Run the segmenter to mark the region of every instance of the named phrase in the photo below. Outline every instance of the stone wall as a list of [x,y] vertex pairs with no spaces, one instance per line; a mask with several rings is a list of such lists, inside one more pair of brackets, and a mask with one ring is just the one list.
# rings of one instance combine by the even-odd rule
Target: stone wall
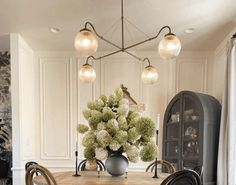
[[11,184],[12,172],[11,174],[12,160],[12,122],[11,103],[11,94],[10,89],[11,81],[10,60],[10,54],[7,52],[0,52],[0,167],[0,185],[3,184]]

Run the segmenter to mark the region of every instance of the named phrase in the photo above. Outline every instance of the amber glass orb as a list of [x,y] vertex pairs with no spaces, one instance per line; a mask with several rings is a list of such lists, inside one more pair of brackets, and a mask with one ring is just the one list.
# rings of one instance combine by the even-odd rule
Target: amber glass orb
[[85,28],[78,33],[75,38],[74,45],[76,49],[82,56],[87,57],[94,54],[97,50],[98,46],[98,42],[96,37],[95,34],[88,29]]
[[142,73],[142,80],[144,84],[155,84],[153,83],[157,82],[158,78],[158,73],[156,68],[152,66],[148,65],[150,66],[145,67]]
[[168,59],[166,60],[172,59],[178,56],[180,52],[181,48],[181,43],[179,39],[173,34],[168,34],[160,41],[158,49],[159,51],[160,56],[164,59]]
[[91,65],[87,64],[84,64],[80,70],[79,73],[79,79],[83,82],[88,83],[92,83],[96,78],[96,73],[94,69]]

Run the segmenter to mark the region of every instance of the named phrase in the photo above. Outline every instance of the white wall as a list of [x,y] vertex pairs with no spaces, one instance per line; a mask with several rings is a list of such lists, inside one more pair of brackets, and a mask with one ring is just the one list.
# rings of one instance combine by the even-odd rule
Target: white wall
[[3,51],[10,51],[10,35],[6,34],[8,35],[0,35],[0,52]]
[[[78,137],[81,142],[81,136],[77,136],[76,129],[76,123],[86,122],[82,115],[82,111],[86,106],[87,102],[96,98],[102,93],[109,94],[122,83],[126,86],[135,100],[146,104],[146,114],[156,120],[157,114],[160,113],[162,122],[165,109],[168,103],[175,94],[182,90],[191,90],[211,94],[218,98],[221,102],[224,81],[226,54],[226,45],[227,41],[236,30],[233,30],[217,48],[214,52],[182,52],[176,61],[167,62],[162,60],[156,52],[136,52],[140,57],[144,57],[148,56],[151,60],[152,65],[157,67],[159,74],[159,82],[151,86],[143,85],[140,78],[142,70],[146,64],[140,63],[125,54],[117,55],[107,58],[101,61],[94,62],[97,74],[97,81],[93,84],[83,84],[78,79],[78,72],[80,67],[84,63],[84,59],[78,58],[74,52],[50,51],[33,52],[20,35],[16,34],[11,34],[11,52],[12,86],[13,146],[13,166],[14,184],[24,184],[24,163],[30,160],[34,160],[46,166],[55,171],[74,169],[74,158],[75,142]],[[148,164],[140,163],[130,165],[131,170],[143,170]],[[159,145],[160,151],[159,155],[161,158],[162,129],[159,136]],[[79,159],[83,158],[82,152],[83,148],[79,142]]]
[[223,91],[226,74],[225,75],[226,70],[227,52],[227,46],[229,41],[232,36],[236,31],[236,28],[231,31],[219,45],[214,52],[214,56],[213,69],[212,68],[213,73],[213,77],[212,81],[213,87],[212,95],[216,97],[221,103],[222,101],[223,95]]
[[20,35],[16,34],[11,34],[10,37],[11,43],[10,47],[11,59],[11,73],[12,83],[11,87],[12,97],[12,123],[13,145],[13,165],[12,169],[13,173],[13,181],[14,185],[20,184],[24,184],[24,165],[26,161],[35,159],[35,116],[34,107],[35,109],[34,100],[35,100],[34,93],[34,78],[33,51],[27,44]]
[[[96,98],[102,93],[109,94],[122,84],[126,86],[136,101],[146,103],[146,114],[156,121],[158,112],[161,116],[162,121],[165,109],[171,98],[178,92],[182,90],[191,90],[208,93],[209,70],[208,68],[211,64],[211,53],[201,52],[183,52],[176,61],[169,62],[161,60],[157,52],[137,52],[136,54],[141,57],[149,57],[153,65],[157,67],[159,74],[159,82],[150,86],[141,84],[141,72],[146,64],[141,63],[130,57],[125,54],[115,55],[94,63],[97,74],[97,78],[94,84],[83,84],[78,79],[78,70],[85,60],[80,58],[77,60],[76,54],[72,52],[54,52],[43,51],[35,53],[35,72],[36,80],[34,84],[36,85],[36,128],[37,134],[36,147],[36,160],[40,163],[48,167],[52,170],[74,170],[74,157],[75,143],[77,135],[76,130],[76,124],[79,122],[85,122],[81,111],[86,108],[87,102]],[[143,170],[148,165],[143,163],[129,165],[131,170]],[[161,156],[162,129],[159,138],[160,158]],[[82,152],[83,148],[80,142],[79,146],[80,150],[79,155],[79,159],[83,158]],[[78,140],[81,141],[81,135]]]

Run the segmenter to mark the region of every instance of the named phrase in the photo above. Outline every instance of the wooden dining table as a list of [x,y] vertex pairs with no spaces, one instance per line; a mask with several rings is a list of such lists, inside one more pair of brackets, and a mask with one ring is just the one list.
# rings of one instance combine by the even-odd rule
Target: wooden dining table
[[[165,173],[162,173],[158,174],[158,178],[151,178],[153,177],[153,173],[149,172],[128,172],[127,174],[127,178],[126,175],[125,175],[118,177],[113,177],[106,172],[102,172],[98,175],[99,174],[95,171],[84,171],[79,174],[82,176],[77,177],[73,176],[74,172],[57,172],[52,174],[54,177],[57,183],[57,185],[160,185],[161,183],[169,174]],[[36,176],[34,179],[34,183],[37,185],[48,185],[43,177],[44,176]]]

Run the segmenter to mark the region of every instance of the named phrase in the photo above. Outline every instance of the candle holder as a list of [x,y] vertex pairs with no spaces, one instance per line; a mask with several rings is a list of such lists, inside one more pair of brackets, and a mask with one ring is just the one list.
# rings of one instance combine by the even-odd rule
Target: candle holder
[[154,171],[154,176],[151,178],[159,178],[157,174],[157,159],[156,157],[154,164],[155,168],[154,166],[155,170]]
[[[157,168],[158,162],[157,157],[154,162],[149,165],[146,169],[147,172],[151,167],[151,172],[152,170],[153,168],[154,170],[154,176],[151,178],[159,178],[157,174]],[[156,144],[158,147],[158,138],[159,130],[156,130]]]
[[100,178],[100,167],[101,166],[97,165],[97,177]]
[[76,161],[75,170],[75,174],[74,174],[71,176],[77,177],[81,176],[78,172],[78,152],[76,149],[75,153]]
[[127,179],[128,173],[126,170],[125,175],[125,179]]

